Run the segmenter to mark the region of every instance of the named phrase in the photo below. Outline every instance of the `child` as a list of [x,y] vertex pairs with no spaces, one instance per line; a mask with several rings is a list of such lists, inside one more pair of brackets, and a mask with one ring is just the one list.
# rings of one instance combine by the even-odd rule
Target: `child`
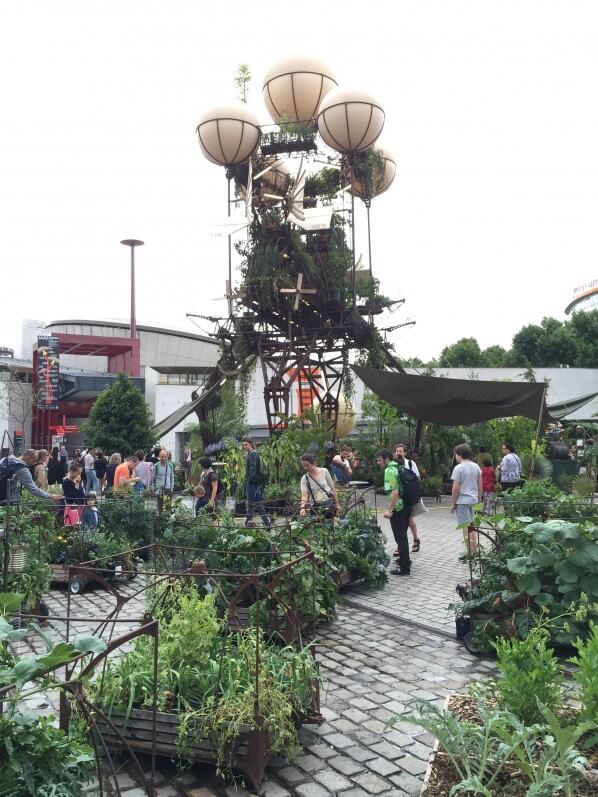
[[495,472],[493,467],[491,458],[486,455],[483,460],[481,469],[482,475],[482,489],[483,510],[485,514],[490,515],[494,514],[493,506],[495,491]]
[[201,483],[198,483],[193,490],[193,494],[197,499],[195,506],[195,513],[197,517],[202,508],[208,504],[208,499],[206,496],[205,489]]
[[99,528],[100,522],[98,509],[96,505],[96,493],[90,492],[86,499],[86,506],[83,512],[82,522],[84,527],[85,528],[91,531],[95,531]]

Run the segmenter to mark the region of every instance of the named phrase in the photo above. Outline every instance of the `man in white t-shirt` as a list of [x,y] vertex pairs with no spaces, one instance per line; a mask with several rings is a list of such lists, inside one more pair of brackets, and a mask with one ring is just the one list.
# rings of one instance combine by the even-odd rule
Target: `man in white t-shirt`
[[451,477],[453,481],[452,490],[452,499],[451,512],[456,512],[458,525],[469,524],[462,529],[468,553],[473,554],[477,549],[477,541],[475,531],[472,525],[473,519],[473,506],[482,501],[482,479],[481,470],[477,464],[471,461],[471,447],[467,444],[460,444],[453,449],[458,463],[453,470]]
[[89,448],[83,458],[84,460],[86,491],[87,496],[91,492],[98,494],[100,491],[99,481],[95,469],[95,448]]
[[[417,465],[414,460],[407,458],[408,448],[404,443],[400,443],[395,446],[395,459],[400,467],[406,468],[412,471],[420,480],[421,478]],[[409,524],[409,528],[413,537],[413,541],[412,552],[418,552],[420,549],[420,538],[419,540],[417,525],[414,517],[410,517]]]

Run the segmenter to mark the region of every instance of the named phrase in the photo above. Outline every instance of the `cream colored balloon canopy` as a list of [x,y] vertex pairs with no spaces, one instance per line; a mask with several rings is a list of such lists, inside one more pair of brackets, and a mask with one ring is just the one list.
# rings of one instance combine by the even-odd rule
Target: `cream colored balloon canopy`
[[365,92],[337,88],[329,92],[320,105],[317,118],[319,133],[329,146],[342,153],[352,153],[365,150],[372,146],[381,134],[385,119],[385,113],[377,101]]
[[253,155],[259,143],[261,132],[257,118],[244,103],[238,102],[214,108],[203,115],[197,127],[197,132],[201,149],[205,157],[212,162],[226,167],[245,162]]
[[387,190],[395,179],[397,168],[396,159],[386,150],[377,145],[373,149],[378,157],[377,162],[375,162],[372,171],[371,178],[367,180],[361,177],[357,174],[354,174],[351,182],[352,192],[362,199],[371,199],[381,194]]
[[271,117],[275,123],[286,122],[308,122],[315,118],[322,101],[332,89],[338,85],[332,70],[326,65],[315,59],[302,57],[292,57],[279,62],[269,69],[264,77],[262,93],[265,104]]

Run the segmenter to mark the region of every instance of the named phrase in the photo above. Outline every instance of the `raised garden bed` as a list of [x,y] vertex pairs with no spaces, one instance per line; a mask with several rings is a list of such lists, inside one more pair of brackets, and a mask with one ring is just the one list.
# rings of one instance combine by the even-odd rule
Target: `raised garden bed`
[[[125,711],[113,710],[109,718],[112,725],[102,720],[98,720],[97,726],[107,747],[120,752],[126,752],[123,738],[134,752],[151,753],[154,748],[154,734],[153,711],[132,709],[127,720]],[[249,779],[258,793],[270,758],[269,740],[267,732],[253,729],[248,726],[242,726],[241,732],[234,742],[230,760],[231,768],[240,772]],[[178,714],[171,712],[156,712],[155,750],[158,755],[177,758],[179,752],[177,744],[180,718]],[[195,761],[213,764],[217,762],[218,757],[215,744],[207,738],[186,747],[186,754],[190,754]]]
[[[429,760],[421,791],[419,797],[447,797],[453,788],[459,783],[460,779],[447,753],[443,751],[437,739]],[[530,784],[519,768],[514,755],[513,761],[506,766],[501,776],[494,785],[492,791],[493,797],[513,797],[526,794]],[[574,797],[596,797],[598,792],[598,750],[592,747],[586,754],[588,765],[580,782],[575,785]],[[446,699],[444,707],[460,720],[477,722],[475,703],[469,695],[455,694]],[[556,790],[554,796],[563,794],[562,790]],[[475,792],[464,792],[468,794]]]

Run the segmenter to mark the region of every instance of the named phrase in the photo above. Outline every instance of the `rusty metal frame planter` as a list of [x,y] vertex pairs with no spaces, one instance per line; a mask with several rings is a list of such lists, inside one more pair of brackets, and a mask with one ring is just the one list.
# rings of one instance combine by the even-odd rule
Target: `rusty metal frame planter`
[[[132,623],[134,619],[122,619],[117,616],[132,596],[121,596],[112,584],[106,583],[106,588],[115,598],[116,604],[108,618],[99,621],[95,634],[105,635],[107,627],[111,628],[107,650],[93,659],[76,680],[61,692],[60,709],[60,722],[63,729],[68,728],[71,711],[67,694],[93,730],[92,737],[97,758],[102,753],[108,759],[109,768],[119,794],[115,768],[111,754],[115,752],[125,752],[131,760],[147,793],[154,795],[155,775],[148,782],[135,754],[152,752],[152,773],[155,773],[155,758],[159,755],[171,756],[178,752],[177,745],[179,718],[176,712],[161,712],[157,711],[158,658],[158,621],[145,619],[142,626],[112,640],[114,624],[121,622]],[[87,698],[81,679],[106,662],[107,658],[119,648],[144,633],[154,636],[154,691],[152,710],[136,709],[131,710],[132,722],[125,722],[125,712],[117,710],[104,711],[97,702],[93,703]],[[248,727],[235,742],[231,754],[231,767],[244,773],[258,792],[270,757],[268,734],[262,729],[263,719],[259,713],[259,695],[255,709],[255,727]],[[297,727],[304,723],[321,722],[319,679],[312,680],[309,695],[305,705],[294,715],[294,722]],[[212,763],[218,759],[216,745],[206,737],[193,751],[195,760]],[[183,573],[163,572],[157,574],[159,581],[171,581],[176,578],[207,578],[209,574],[192,569]],[[50,618],[66,620],[67,640],[70,634],[71,625],[80,622],[89,623],[90,618],[75,618],[70,613],[70,596],[69,592],[69,614],[64,618]],[[243,582],[256,583],[262,574],[236,575]],[[97,568],[88,568],[89,578],[102,582],[102,578]],[[256,678],[261,659],[259,633],[256,648]],[[274,569],[275,574],[280,577],[292,566],[292,562]],[[211,579],[230,578],[236,574],[224,573],[210,574]],[[313,551],[307,551],[298,561],[314,561]],[[71,574],[86,572],[84,566],[70,566]],[[259,618],[260,588],[258,584],[257,599]],[[313,648],[311,654],[317,671]],[[136,594],[143,592],[148,586],[144,586]],[[97,776],[101,779],[99,764]]]

